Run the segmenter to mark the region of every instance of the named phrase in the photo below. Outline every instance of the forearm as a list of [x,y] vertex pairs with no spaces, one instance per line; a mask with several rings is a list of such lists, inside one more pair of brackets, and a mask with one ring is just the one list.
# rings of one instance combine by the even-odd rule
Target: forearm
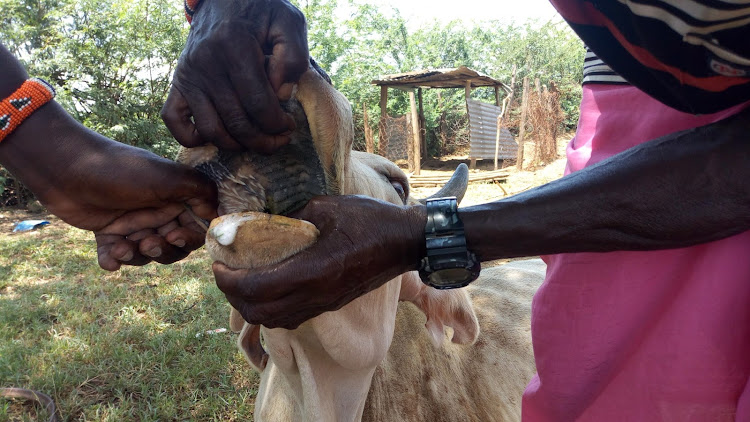
[[3,76],[0,80],[0,98],[5,98],[14,92],[28,77],[26,72],[18,61],[7,49],[1,42],[0,44],[0,72]]
[[[36,169],[54,165],[50,160],[57,160],[61,159],[58,149],[67,147],[54,142],[49,137],[49,133],[64,133],[78,124],[53,101],[43,106],[29,117],[0,143],[0,163],[23,181],[28,187],[36,192],[44,187],[51,180],[40,180]],[[6,98],[19,88],[28,77],[27,73],[18,61],[4,46],[0,45],[0,72],[3,76],[0,80],[0,98]],[[64,162],[62,167],[56,165],[56,168],[65,168]],[[53,130],[44,130],[51,126]]]
[[460,214],[465,226],[469,247],[484,261],[499,258],[569,252],[601,252],[617,250],[651,250],[683,247],[723,238],[750,229],[750,112],[745,112],[715,124],[667,136],[628,150],[605,161],[551,183],[498,202],[461,209]]

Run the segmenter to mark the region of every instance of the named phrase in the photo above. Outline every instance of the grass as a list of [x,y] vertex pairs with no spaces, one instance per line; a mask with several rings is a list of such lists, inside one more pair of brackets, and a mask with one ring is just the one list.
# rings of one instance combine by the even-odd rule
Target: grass
[[[50,226],[34,232],[10,234],[8,221],[40,217],[29,216],[17,211],[0,210],[3,231],[0,235],[0,387],[23,387],[46,393],[55,400],[65,421],[219,421],[251,420],[258,379],[237,351],[235,334],[206,335],[196,338],[196,333],[228,325],[228,303],[213,282],[209,259],[201,249],[189,258],[171,266],[152,264],[142,267],[127,267],[113,274],[101,270],[96,263],[95,243],[91,234],[71,227],[54,218]],[[21,402],[0,399],[0,421],[34,420],[34,409]]]

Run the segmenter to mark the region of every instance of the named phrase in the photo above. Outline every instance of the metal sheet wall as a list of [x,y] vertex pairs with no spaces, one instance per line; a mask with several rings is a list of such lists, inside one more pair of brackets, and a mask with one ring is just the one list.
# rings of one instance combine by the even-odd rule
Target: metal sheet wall
[[[469,157],[473,159],[494,159],[495,153],[496,130],[497,118],[500,114],[501,108],[492,104],[482,102],[473,100],[468,100],[468,107],[470,127],[470,152]],[[501,159],[515,159],[518,147],[517,143],[507,128],[502,128],[500,133],[499,152],[498,157]]]

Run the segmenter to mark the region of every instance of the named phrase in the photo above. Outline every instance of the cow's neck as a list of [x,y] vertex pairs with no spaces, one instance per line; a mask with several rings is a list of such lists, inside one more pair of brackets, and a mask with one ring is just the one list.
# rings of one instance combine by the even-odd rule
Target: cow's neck
[[264,402],[283,391],[292,395],[294,420],[355,422],[361,418],[374,370],[385,357],[392,339],[401,280],[393,280],[381,287],[359,298],[337,311],[323,314],[303,324],[297,330],[263,329],[269,356],[268,366],[262,375],[259,401],[260,420],[264,420],[263,415],[279,414],[272,404]]
[[[288,390],[293,398],[293,414],[289,420],[307,421],[311,422],[324,421],[342,421],[346,422],[360,421],[361,419],[374,368],[367,368],[359,370],[352,370],[344,368],[319,353],[311,353],[309,346],[293,342],[292,345],[298,370],[291,373],[285,371],[280,375],[284,377],[283,382],[288,386]],[[277,397],[277,393],[269,396]],[[274,410],[273,414],[278,415]]]

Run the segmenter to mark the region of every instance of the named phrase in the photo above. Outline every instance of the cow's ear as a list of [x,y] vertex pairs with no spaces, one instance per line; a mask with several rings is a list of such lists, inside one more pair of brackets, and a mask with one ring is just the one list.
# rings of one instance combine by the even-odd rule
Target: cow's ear
[[459,344],[473,344],[479,336],[479,324],[470,299],[466,289],[440,290],[428,286],[421,282],[416,272],[410,272],[403,275],[399,300],[412,302],[425,313],[427,320],[425,326],[429,333],[434,344],[438,347],[442,344],[445,326],[450,326],[453,330],[452,342]]
[[261,372],[265,369],[268,359],[268,355],[261,343],[261,337],[260,332],[261,326],[247,323],[245,323],[239,335],[238,342],[239,347],[248,362],[256,371]]

